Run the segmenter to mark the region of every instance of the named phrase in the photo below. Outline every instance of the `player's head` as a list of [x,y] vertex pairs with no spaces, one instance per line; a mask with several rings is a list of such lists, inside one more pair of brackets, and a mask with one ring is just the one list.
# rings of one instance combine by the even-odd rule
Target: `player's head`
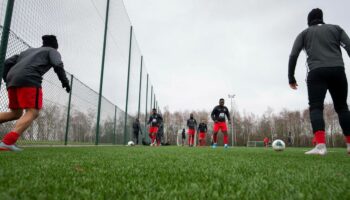
[[55,49],[58,49],[58,43],[55,35],[43,35],[42,37],[43,45],[41,46],[46,47],[51,47]]
[[219,105],[222,106],[224,105],[225,101],[222,97],[219,101]]
[[157,109],[155,108],[153,108],[152,111],[153,114],[156,114],[157,113]]
[[193,118],[193,114],[191,112],[190,117],[192,120]]
[[308,26],[311,26],[316,24],[323,23],[323,13],[321,9],[317,8],[313,9],[309,12],[307,19]]

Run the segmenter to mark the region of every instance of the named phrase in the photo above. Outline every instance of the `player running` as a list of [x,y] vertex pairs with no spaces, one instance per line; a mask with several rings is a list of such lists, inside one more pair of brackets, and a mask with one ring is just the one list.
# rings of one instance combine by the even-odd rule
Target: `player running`
[[62,84],[62,86],[69,93],[71,89],[63,65],[60,54],[57,50],[59,46],[55,35],[44,35],[42,37],[43,43],[42,47],[36,48],[30,48],[22,52],[7,59],[4,66],[3,78],[6,83],[8,94],[10,112],[0,112],[0,123],[17,120],[14,128],[4,136],[0,145],[0,150],[7,151],[23,151],[19,148],[14,144],[22,134],[32,123],[39,115],[39,113],[42,107],[42,82],[43,76],[52,66]]
[[213,143],[212,147],[215,148],[217,147],[217,135],[219,130],[221,130],[224,136],[223,141],[224,139],[224,147],[227,148],[228,148],[228,139],[226,119],[225,116],[227,117],[229,124],[231,124],[229,111],[227,107],[225,106],[224,105],[224,100],[222,97],[219,101],[219,105],[214,108],[211,114],[211,117],[214,122],[213,133]]
[[309,13],[307,19],[309,27],[299,34],[295,41],[290,55],[288,72],[289,84],[292,89],[296,90],[298,85],[294,76],[294,73],[298,57],[301,50],[305,50],[307,57],[308,70],[307,83],[310,117],[313,131],[317,144],[313,149],[304,154],[312,154],[325,155],[327,151],[325,143],[325,124],[323,116],[323,104],[328,89],[333,100],[335,110],[338,115],[340,124],[346,139],[347,147],[347,151],[350,155],[350,114],[347,103],[348,84],[345,72],[344,64],[340,47],[343,47],[350,56],[350,39],[343,29],[337,25],[325,24],[323,20],[323,13],[321,9],[316,8]]
[[156,146],[156,136],[158,132],[158,129],[163,120],[162,116],[161,115],[157,113],[157,109],[153,108],[152,113],[152,114],[149,118],[148,124],[150,124],[149,132],[149,136],[151,139],[151,145],[149,146]]
[[206,139],[207,125],[205,122],[205,120],[201,120],[201,122],[198,126],[199,138],[199,146],[205,146],[206,142]]
[[189,147],[193,147],[194,143],[194,138],[197,126],[197,122],[194,118],[192,113],[191,112],[190,117],[187,121],[188,133],[188,143]]

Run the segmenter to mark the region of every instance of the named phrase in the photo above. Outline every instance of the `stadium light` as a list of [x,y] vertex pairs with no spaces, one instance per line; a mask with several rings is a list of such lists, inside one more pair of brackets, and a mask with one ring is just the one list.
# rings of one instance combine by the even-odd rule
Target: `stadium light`
[[231,122],[231,128],[232,142],[232,146],[234,146],[234,142],[235,142],[234,138],[234,134],[235,134],[233,129],[234,125],[233,112],[233,99],[236,95],[234,94],[230,95],[232,94],[228,94],[228,98],[232,99],[231,100],[231,108],[232,114],[231,112],[232,118],[231,116],[232,120],[230,118]]

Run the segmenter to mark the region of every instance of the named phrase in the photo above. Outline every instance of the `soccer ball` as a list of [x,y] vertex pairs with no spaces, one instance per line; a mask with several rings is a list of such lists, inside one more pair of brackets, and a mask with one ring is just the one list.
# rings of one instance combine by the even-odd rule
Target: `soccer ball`
[[127,145],[128,146],[134,146],[135,145],[133,141],[129,141]]
[[283,151],[285,148],[285,144],[282,140],[278,139],[276,140],[274,140],[272,144],[272,148],[276,151]]

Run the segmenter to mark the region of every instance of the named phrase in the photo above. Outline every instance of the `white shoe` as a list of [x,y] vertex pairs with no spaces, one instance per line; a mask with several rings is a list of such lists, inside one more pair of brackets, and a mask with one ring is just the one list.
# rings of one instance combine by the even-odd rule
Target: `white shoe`
[[5,151],[14,151],[16,152],[23,151],[23,149],[19,148],[15,145],[8,145],[2,142],[0,144],[0,150]]
[[317,144],[312,150],[305,152],[305,154],[310,155],[326,155],[327,153],[326,145],[324,144]]

